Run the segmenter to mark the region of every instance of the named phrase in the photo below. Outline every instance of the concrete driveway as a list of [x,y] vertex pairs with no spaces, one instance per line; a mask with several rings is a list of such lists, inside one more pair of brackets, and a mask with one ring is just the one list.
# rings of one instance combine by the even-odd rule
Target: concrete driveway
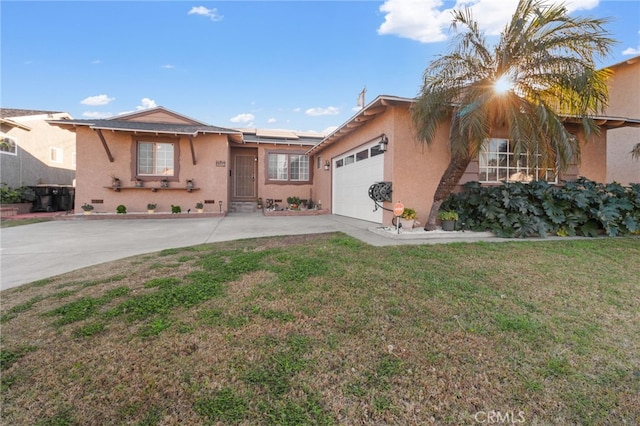
[[373,223],[331,215],[300,217],[267,217],[259,214],[231,214],[225,217],[194,219],[96,220],[75,220],[53,221],[0,229],[1,247],[0,253],[1,265],[0,286],[2,290],[86,267],[127,257],[167,249],[215,242],[269,236],[307,234],[341,231],[360,237],[373,237],[372,244],[385,244],[385,238],[376,236],[367,230]]
[[[6,289],[68,272],[85,267],[137,255],[173,248],[209,243],[259,237],[323,233],[341,231],[374,246],[439,243],[452,241],[444,238],[423,237],[407,239],[390,237],[383,232],[373,232],[381,225],[337,215],[267,217],[259,213],[234,213],[224,217],[204,218],[124,220],[105,219],[101,220],[75,220],[53,221],[0,229],[1,243],[0,256],[1,262],[0,289]],[[454,241],[473,241],[486,240],[487,236],[468,233],[462,238],[457,237]]]

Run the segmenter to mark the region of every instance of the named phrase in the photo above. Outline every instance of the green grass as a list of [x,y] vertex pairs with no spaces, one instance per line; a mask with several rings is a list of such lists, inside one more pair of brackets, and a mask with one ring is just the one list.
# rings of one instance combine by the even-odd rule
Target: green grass
[[475,424],[474,414],[480,411],[523,413],[526,424],[606,424],[640,424],[640,371],[637,360],[640,349],[640,261],[639,238],[407,246],[375,248],[340,233],[247,240],[169,250],[100,265],[2,292],[2,334],[0,357],[2,417],[9,424],[238,424],[242,425],[425,424]]

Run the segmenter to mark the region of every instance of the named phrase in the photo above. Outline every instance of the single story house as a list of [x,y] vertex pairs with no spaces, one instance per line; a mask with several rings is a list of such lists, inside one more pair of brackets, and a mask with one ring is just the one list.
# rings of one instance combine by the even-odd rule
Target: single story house
[[9,108],[0,108],[0,158],[1,182],[11,188],[51,184],[60,185],[72,185],[75,177],[76,160],[75,137],[73,133],[50,124],[47,120],[56,120],[71,119],[70,115],[66,112],[44,111]]
[[[222,213],[255,209],[260,199],[266,207],[269,199],[284,208],[288,196],[310,199],[332,213],[389,225],[393,219],[393,203],[400,202],[417,211],[419,222],[426,223],[435,190],[450,158],[448,147],[449,124],[443,124],[433,144],[425,146],[416,139],[410,112],[413,99],[383,95],[376,98],[329,135],[281,130],[233,129],[212,126],[161,107],[101,120],[51,120],[51,124],[76,132],[77,167],[76,212],[84,202],[92,204],[97,212],[115,212],[118,205],[124,204],[129,212],[144,212],[148,203],[156,203],[158,211],[170,211],[172,205],[179,205],[183,211],[195,208],[196,202],[204,203],[205,212]],[[581,162],[560,173],[552,169],[534,169],[528,166],[526,156],[517,157],[511,152],[507,132],[498,130],[475,161],[470,164],[460,184],[471,181],[494,185],[506,180],[523,180],[542,179],[555,183],[583,176],[598,182],[608,182],[620,164],[608,160],[622,151],[631,157],[625,142],[608,138],[613,131],[640,129],[640,119],[609,115],[595,118],[602,131],[586,142],[574,120],[566,117],[565,125],[581,142]],[[381,182],[388,198],[377,205],[372,199],[372,185]],[[616,68],[618,79],[629,69],[636,77],[640,69],[634,63]],[[615,95],[610,103],[638,101],[633,97]],[[631,170],[626,176],[637,177],[638,161],[623,167]],[[114,177],[119,179],[119,185],[113,185]]]
[[314,171],[306,152],[322,140],[322,134],[254,129],[237,130],[209,125],[161,107],[157,107],[108,119],[86,120],[52,120],[51,123],[76,132],[78,166],[75,209],[78,213],[84,203],[92,204],[96,212],[114,213],[118,205],[125,205],[128,212],[142,212],[147,210],[147,204],[154,203],[159,212],[170,212],[173,205],[180,206],[182,211],[195,210],[196,203],[203,203],[205,212],[214,213],[255,209],[258,199],[269,199],[286,207],[286,198],[294,195],[304,199],[312,198]]

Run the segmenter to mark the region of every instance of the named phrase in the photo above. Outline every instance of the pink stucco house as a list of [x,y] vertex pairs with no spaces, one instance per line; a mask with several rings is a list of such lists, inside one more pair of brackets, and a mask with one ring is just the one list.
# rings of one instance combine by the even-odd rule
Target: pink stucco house
[[[254,129],[240,130],[211,126],[162,107],[158,107],[108,119],[88,120],[55,120],[50,123],[76,132],[77,164],[76,212],[80,212],[84,202],[93,205],[96,212],[114,213],[118,205],[125,205],[128,212],[145,212],[149,203],[154,203],[158,212],[171,212],[171,205],[180,206],[182,211],[195,210],[196,203],[203,203],[205,212],[222,213],[256,207],[259,198],[270,199],[286,203],[286,198],[294,195],[304,199],[312,197],[314,171],[311,167],[310,159],[305,153],[322,139],[322,135],[287,131],[260,130]],[[115,177],[120,182],[114,186]]]
[[[327,136],[282,130],[232,129],[213,126],[160,107],[102,120],[55,120],[50,123],[76,132],[77,168],[76,212],[84,202],[93,204],[97,212],[115,212],[117,205],[124,204],[129,212],[144,212],[148,203],[156,203],[158,211],[170,212],[172,205],[179,205],[184,212],[201,202],[208,213],[255,210],[260,199],[266,207],[267,199],[285,207],[287,197],[294,196],[317,203],[327,212],[384,224],[391,224],[393,206],[397,201],[418,211],[418,221],[425,223],[436,187],[449,161],[448,141],[449,125],[443,125],[434,144],[425,147],[416,140],[410,113],[412,99],[393,96],[379,96]],[[497,130],[477,159],[470,164],[461,182],[479,181],[487,185],[497,185],[506,180],[543,179],[556,184],[582,176],[598,182],[618,181],[624,184],[640,181],[638,174],[639,163],[631,158],[630,151],[640,129],[640,112],[623,105],[638,101],[623,87],[636,87],[640,78],[640,60],[615,65],[610,109],[606,116],[596,118],[602,132],[587,142],[569,117],[564,124],[582,142],[582,161],[561,173],[551,169],[530,169],[525,162],[511,153],[506,131]],[[391,190],[388,201],[381,202],[379,209],[370,196],[371,185],[385,181]],[[121,181],[117,188],[111,184],[115,176]]]

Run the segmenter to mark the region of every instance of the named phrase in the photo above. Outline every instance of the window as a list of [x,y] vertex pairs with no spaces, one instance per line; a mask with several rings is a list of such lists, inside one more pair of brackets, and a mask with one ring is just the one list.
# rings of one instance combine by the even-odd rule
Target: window
[[16,139],[2,133],[0,133],[0,152],[4,154],[10,154],[17,155],[17,143]]
[[54,147],[50,147],[50,161],[56,163],[62,163],[63,161],[63,153],[62,149]]
[[174,176],[175,171],[174,162],[174,143],[146,142],[138,142],[137,174],[144,176]]
[[303,154],[268,153],[268,179],[274,181],[286,181],[305,182],[309,181],[309,157]]
[[532,155],[538,155],[527,153],[517,155],[513,153],[508,139],[502,139],[495,138],[486,140],[479,156],[479,181],[486,182],[496,183],[504,181],[508,181],[512,182],[517,181],[529,182],[533,180],[542,180],[552,183],[557,183],[557,174],[554,169],[548,168],[533,167],[531,159]]
[[318,156],[316,159],[316,167],[317,169],[321,169],[322,167],[322,160],[321,156]]
[[345,166],[351,164],[355,162],[354,157],[354,155],[350,155],[344,158],[345,164]]
[[338,168],[343,167],[344,163],[344,160],[342,159],[336,161],[336,168]]
[[369,151],[370,150],[366,149],[362,151],[361,151],[356,154],[356,161],[361,161],[366,159],[369,158]]

